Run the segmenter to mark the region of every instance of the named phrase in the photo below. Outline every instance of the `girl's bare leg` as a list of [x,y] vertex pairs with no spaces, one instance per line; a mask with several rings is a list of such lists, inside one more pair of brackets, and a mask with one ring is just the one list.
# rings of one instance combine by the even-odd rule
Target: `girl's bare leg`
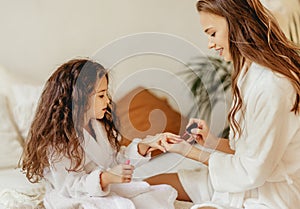
[[169,173],[165,174],[161,174],[145,179],[144,181],[148,182],[150,185],[167,184],[171,186],[177,190],[178,194],[177,200],[187,201],[191,201],[190,197],[188,196],[183,187],[182,184],[181,184],[178,176],[177,173]]

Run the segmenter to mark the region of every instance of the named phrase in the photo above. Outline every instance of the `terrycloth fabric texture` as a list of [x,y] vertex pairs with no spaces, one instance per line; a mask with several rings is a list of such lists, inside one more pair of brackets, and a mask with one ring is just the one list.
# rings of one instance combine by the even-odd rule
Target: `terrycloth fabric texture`
[[84,208],[89,209],[93,208],[102,209],[114,208],[127,209],[145,209],[150,208],[173,209],[175,200],[177,196],[177,191],[173,188],[167,185],[150,186],[148,183],[142,181],[119,185],[118,184],[110,185],[105,189],[100,186],[100,173],[109,170],[119,164],[124,163],[126,159],[130,159],[130,162],[137,167],[150,159],[150,155],[145,157],[138,154],[137,149],[137,144],[141,139],[132,140],[134,141],[126,147],[122,147],[120,152],[117,153],[111,146],[108,141],[105,129],[100,122],[93,120],[92,125],[96,138],[94,138],[85,130],[84,135],[85,143],[82,145],[85,151],[85,162],[83,171],[75,172],[66,170],[70,165],[70,160],[65,157],[61,157],[59,161],[52,164],[49,169],[45,171],[45,177],[48,183],[47,190],[45,195],[44,204],[47,209],[63,209]]
[[[181,173],[180,179],[185,179],[184,187],[191,197],[198,197],[197,203],[201,203],[210,201],[226,208],[236,208],[255,209],[278,208],[283,209],[298,208],[300,204],[300,166],[299,162],[300,154],[299,150],[300,146],[300,120],[299,116],[290,111],[295,100],[295,91],[287,79],[259,65],[253,63],[249,69],[247,74],[240,77],[238,84],[240,88],[243,101],[246,105],[241,108],[246,112],[242,115],[240,111],[236,119],[240,124],[243,132],[239,138],[233,138],[232,132],[230,136],[230,145],[235,151],[234,155],[217,152],[213,152],[209,160],[209,164],[207,168],[201,168],[192,175],[191,171]],[[201,198],[203,193],[207,194],[202,200]],[[195,195],[198,191],[199,195]],[[203,169],[208,169],[207,172]]]

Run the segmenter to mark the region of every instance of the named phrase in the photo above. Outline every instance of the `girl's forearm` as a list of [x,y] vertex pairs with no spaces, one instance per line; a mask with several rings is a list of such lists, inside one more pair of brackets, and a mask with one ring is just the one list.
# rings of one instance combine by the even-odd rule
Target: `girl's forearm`
[[108,172],[102,171],[104,172],[100,172],[99,177],[100,181],[100,185],[103,191],[104,190],[105,190],[110,183],[111,183],[110,180]]
[[138,143],[138,151],[140,155],[145,156],[147,155],[147,151],[149,150],[150,146],[142,143]]

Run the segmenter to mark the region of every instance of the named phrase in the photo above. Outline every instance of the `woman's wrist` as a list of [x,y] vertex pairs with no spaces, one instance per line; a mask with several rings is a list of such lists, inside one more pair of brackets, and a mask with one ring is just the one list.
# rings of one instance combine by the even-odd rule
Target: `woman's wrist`
[[183,156],[186,156],[190,153],[193,148],[193,146],[189,143],[184,142],[184,143],[181,144],[184,146],[180,147],[179,146],[178,153],[179,154]]
[[219,142],[220,138],[217,137],[213,135],[209,134],[206,140],[205,139],[205,144],[206,146],[204,147],[211,149],[217,149]]
[[194,146],[192,146],[190,150],[187,154],[186,157],[187,157],[194,160],[198,161],[206,165],[208,165],[208,161],[210,156],[210,153],[199,149]]

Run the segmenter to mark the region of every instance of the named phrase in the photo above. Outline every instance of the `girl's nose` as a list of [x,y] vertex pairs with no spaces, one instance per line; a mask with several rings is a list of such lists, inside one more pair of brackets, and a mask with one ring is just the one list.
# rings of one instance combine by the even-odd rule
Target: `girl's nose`
[[215,47],[215,43],[210,39],[209,38],[208,45],[208,49],[211,49]]

